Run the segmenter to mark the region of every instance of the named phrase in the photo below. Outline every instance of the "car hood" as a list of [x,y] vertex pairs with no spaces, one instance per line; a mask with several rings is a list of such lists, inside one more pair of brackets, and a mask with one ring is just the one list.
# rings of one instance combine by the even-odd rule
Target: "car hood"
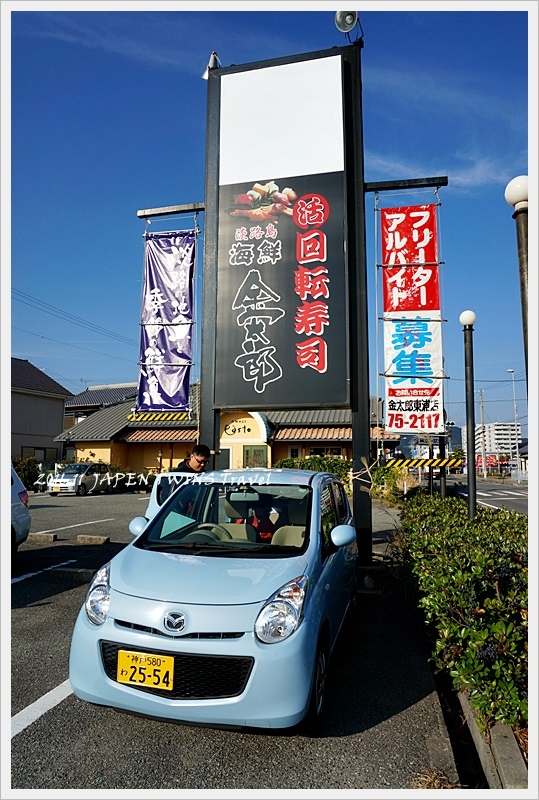
[[304,574],[308,562],[303,555],[271,559],[188,555],[145,551],[129,545],[111,561],[110,584],[113,590],[130,596],[161,601],[211,605],[233,605],[263,602],[286,583]]

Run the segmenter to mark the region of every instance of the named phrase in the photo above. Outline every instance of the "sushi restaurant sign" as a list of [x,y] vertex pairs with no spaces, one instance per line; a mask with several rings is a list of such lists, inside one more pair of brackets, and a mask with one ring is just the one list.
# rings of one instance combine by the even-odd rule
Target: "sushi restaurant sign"
[[209,119],[214,118],[217,183],[214,188],[217,223],[215,233],[216,271],[214,408],[350,408],[349,278],[347,236],[347,190],[345,144],[345,80],[347,48],[334,48],[288,59],[217,69],[209,78],[218,81],[218,88],[209,94]]

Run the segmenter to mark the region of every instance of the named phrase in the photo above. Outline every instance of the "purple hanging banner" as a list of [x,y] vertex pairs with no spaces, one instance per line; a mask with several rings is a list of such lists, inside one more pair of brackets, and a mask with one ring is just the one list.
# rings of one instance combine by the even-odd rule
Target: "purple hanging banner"
[[195,256],[196,230],[159,233],[145,233],[144,284],[142,306],[140,352],[140,368],[136,411],[189,410],[190,369],[192,362],[193,288]]

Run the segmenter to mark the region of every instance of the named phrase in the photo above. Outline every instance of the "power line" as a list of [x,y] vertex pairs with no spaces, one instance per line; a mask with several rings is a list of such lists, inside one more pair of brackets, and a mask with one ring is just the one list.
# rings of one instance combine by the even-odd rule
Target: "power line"
[[68,346],[73,348],[100,355],[104,357],[111,358],[128,362],[132,364],[134,362],[130,359],[120,357],[112,355],[109,353],[103,353],[86,348],[74,345],[68,342],[55,339],[39,334],[37,334],[15,326],[12,326],[14,330],[18,330],[25,333],[35,336],[38,338],[44,339],[58,343],[62,345]]
[[83,319],[52,305],[31,296],[17,289],[12,288],[12,293],[13,299],[17,301],[70,323],[74,324],[125,344],[134,345],[138,345],[135,340],[104,328],[96,324]]
[[[493,379],[474,379],[474,383],[488,383],[497,384],[501,387],[512,383],[511,379],[507,380]],[[464,383],[466,379],[455,378],[451,378],[451,383],[458,382]],[[525,382],[525,378],[515,378],[515,383],[521,382]],[[493,387],[489,387],[489,389],[496,388],[495,386]]]
[[[483,403],[509,403],[509,402],[513,403],[513,398],[503,398],[501,399],[495,399],[483,400]],[[464,401],[446,401],[444,404],[445,406],[450,405],[464,405]],[[525,402],[527,398],[517,398],[517,402]],[[479,389],[474,391],[480,391]]]

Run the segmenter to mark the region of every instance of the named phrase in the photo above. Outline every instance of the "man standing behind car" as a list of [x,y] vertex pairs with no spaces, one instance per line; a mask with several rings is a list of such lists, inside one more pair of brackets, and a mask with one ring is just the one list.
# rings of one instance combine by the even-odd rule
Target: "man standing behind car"
[[[195,474],[199,474],[205,471],[205,469],[211,455],[209,447],[203,444],[196,444],[193,448],[189,456],[185,459],[174,469],[169,472],[177,472]],[[166,500],[172,491],[180,485],[183,481],[179,480],[166,480],[162,479],[159,484],[157,499],[160,506]]]
[[180,463],[176,469],[171,471],[193,473],[198,474],[204,472],[207,464],[208,464],[211,454],[209,447],[203,444],[197,444],[192,450],[190,455]]

